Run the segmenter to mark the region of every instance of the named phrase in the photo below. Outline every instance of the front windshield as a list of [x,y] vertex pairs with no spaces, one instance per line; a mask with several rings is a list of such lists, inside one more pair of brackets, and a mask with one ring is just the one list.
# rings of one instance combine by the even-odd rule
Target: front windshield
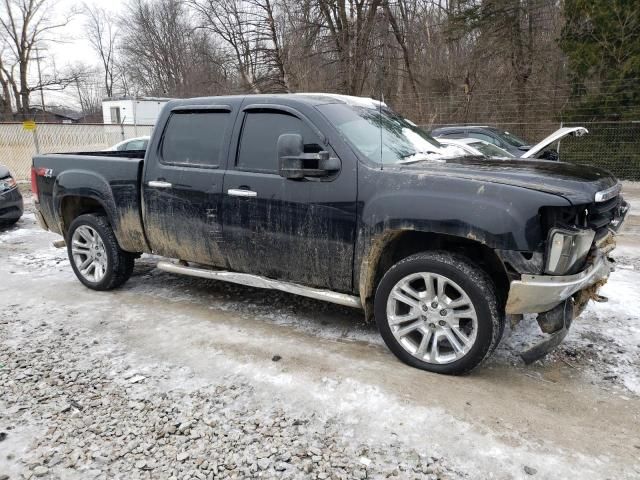
[[483,154],[489,157],[514,157],[504,150],[492,144],[484,142],[474,142],[469,144],[471,146],[479,151]]
[[518,136],[517,136],[507,131],[494,130],[499,134],[500,138],[510,145],[516,147],[526,146],[530,144]]
[[329,121],[335,125],[348,142],[374,162],[388,164],[409,163],[415,161],[442,159],[452,155],[447,148],[440,144],[428,134],[414,124],[384,106],[381,110],[369,107],[353,106],[345,104],[325,104],[317,107]]

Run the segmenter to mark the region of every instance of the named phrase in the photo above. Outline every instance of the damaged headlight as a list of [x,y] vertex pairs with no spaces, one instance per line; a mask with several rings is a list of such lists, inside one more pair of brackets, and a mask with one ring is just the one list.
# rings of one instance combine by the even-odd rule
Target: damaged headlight
[[13,188],[17,185],[15,180],[13,177],[9,176],[2,179],[0,179],[0,193],[9,190]]
[[549,233],[546,261],[545,273],[552,275],[562,275],[573,273],[572,270],[575,266],[581,266],[589,252],[595,235],[595,231],[590,229],[566,228],[552,228]]

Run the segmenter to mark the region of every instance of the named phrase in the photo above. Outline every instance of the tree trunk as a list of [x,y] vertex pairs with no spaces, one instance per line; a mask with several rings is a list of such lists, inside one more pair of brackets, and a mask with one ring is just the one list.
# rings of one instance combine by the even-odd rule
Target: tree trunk
[[30,99],[29,101],[30,93],[28,83],[28,60],[21,60],[19,64],[20,86],[20,94],[21,104],[20,111],[25,115],[29,114],[30,104]]

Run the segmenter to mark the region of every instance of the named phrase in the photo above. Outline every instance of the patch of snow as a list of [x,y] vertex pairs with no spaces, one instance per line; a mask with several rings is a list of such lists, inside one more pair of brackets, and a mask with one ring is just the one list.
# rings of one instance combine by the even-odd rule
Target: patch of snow
[[296,95],[300,95],[318,97],[326,97],[331,99],[340,100],[349,105],[354,106],[377,109],[381,106],[386,107],[387,105],[383,102],[367,97],[361,97],[348,95],[328,93],[296,93]]
[[606,343],[598,346],[601,352],[610,356],[612,360],[610,366],[613,373],[618,376],[624,385],[635,394],[640,395],[640,272],[632,270],[618,270],[612,274],[611,280],[601,289],[600,293],[609,298],[608,302],[602,303],[591,302],[584,314],[585,322],[578,322],[576,326],[578,333],[585,338],[585,334],[595,329],[605,339]]
[[14,241],[14,240],[29,236],[34,233],[30,230],[18,228],[13,229],[2,232],[0,230],[0,243],[5,243]]

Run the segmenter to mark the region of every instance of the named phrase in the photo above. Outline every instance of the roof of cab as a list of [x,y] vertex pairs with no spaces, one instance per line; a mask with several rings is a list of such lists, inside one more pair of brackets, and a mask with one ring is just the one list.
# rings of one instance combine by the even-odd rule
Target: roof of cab
[[293,104],[303,103],[313,105],[318,105],[332,103],[339,103],[370,108],[386,107],[386,103],[367,97],[361,97],[329,93],[295,93],[291,94],[261,94],[239,95],[204,97],[198,97],[186,99],[176,99],[169,102],[173,106],[237,104],[249,99],[258,103],[270,103]]

